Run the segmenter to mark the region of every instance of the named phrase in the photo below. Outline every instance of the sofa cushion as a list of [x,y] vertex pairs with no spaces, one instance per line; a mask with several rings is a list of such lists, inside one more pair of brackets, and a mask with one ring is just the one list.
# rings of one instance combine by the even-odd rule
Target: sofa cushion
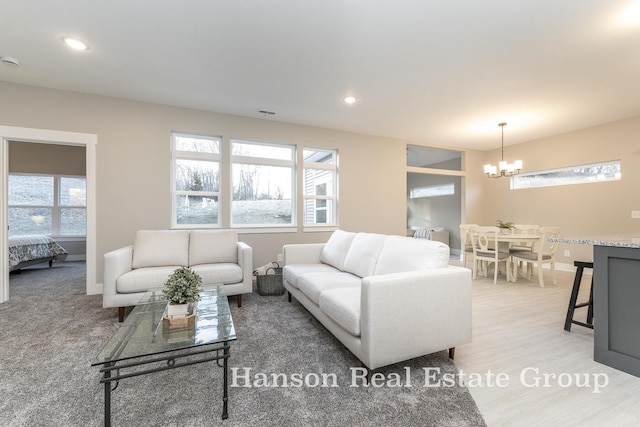
[[154,267],[145,267],[132,270],[119,277],[116,281],[116,289],[118,293],[130,293],[145,292],[154,288],[162,288],[172,273],[181,266],[172,265],[174,266]]
[[169,230],[137,230],[133,250],[132,268],[158,267],[169,266],[188,266],[188,257],[189,235],[189,231]]
[[345,330],[355,336],[360,336],[361,332],[360,322],[361,314],[361,292],[360,288],[340,288],[325,291],[320,295],[319,304],[321,311],[333,320]]
[[385,235],[369,233],[358,233],[354,238],[347,254],[345,258],[343,270],[361,277],[366,277],[374,274],[378,256],[387,237]]
[[345,272],[321,272],[317,273],[307,273],[300,276],[298,283],[298,288],[312,301],[318,306],[320,296],[324,291],[337,288],[352,287],[356,287],[359,289],[361,285],[361,278]]
[[379,255],[374,275],[423,270],[444,267],[448,266],[450,249],[446,244],[436,241],[398,236],[388,236]]
[[190,237],[188,254],[190,266],[203,264],[226,263],[238,263],[238,238],[236,230],[195,230],[190,232]]
[[320,261],[324,263],[332,266],[342,271],[345,258],[353,239],[356,235],[356,233],[339,230],[335,230],[323,248],[320,257]]
[[283,271],[283,279],[292,285],[293,287],[298,288],[299,277],[304,274],[314,272],[339,272],[339,270],[329,265],[325,264],[292,264],[284,266]]
[[200,275],[204,284],[216,284],[220,283],[225,284],[233,284],[242,282],[243,278],[243,272],[241,267],[235,263],[217,263],[213,264],[205,264],[192,266],[191,269],[196,273]]

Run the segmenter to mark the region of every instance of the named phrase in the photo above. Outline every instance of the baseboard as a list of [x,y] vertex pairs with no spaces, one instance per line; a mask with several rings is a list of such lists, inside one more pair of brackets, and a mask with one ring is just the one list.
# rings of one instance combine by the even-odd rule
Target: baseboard
[[91,284],[87,286],[87,295],[93,295],[102,294],[103,292],[103,285],[102,283],[98,283],[96,284]]
[[86,261],[86,255],[67,255],[65,261]]
[[[559,263],[555,263],[555,267],[556,271],[561,271],[575,273],[577,269],[573,264]],[[450,260],[449,265],[463,266],[462,260]],[[583,272],[584,275],[592,275],[593,269],[585,268]],[[550,264],[543,264],[543,269],[550,269]],[[471,263],[467,264],[471,266]]]
[[[557,271],[563,271],[575,273],[577,269],[573,264],[557,263],[556,262],[555,267]],[[586,275],[592,275],[593,270],[589,268],[585,268],[583,274]],[[543,264],[543,268],[546,269],[550,269],[550,265],[548,264]]]

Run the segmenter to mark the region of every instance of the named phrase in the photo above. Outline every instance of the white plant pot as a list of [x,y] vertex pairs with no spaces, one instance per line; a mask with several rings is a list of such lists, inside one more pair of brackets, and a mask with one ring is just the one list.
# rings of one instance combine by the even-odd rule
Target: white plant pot
[[175,304],[169,303],[167,309],[167,316],[171,319],[186,317],[189,315],[190,309],[190,304]]

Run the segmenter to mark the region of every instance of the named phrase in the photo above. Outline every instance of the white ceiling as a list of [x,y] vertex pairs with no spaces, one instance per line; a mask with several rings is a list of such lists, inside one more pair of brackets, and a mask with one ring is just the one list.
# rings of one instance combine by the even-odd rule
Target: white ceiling
[[[146,0],[3,0],[0,9],[0,54],[20,60],[20,68],[0,64],[0,81],[5,81],[144,101],[397,138],[451,148],[494,149],[500,146],[499,122],[506,121],[505,146],[640,114],[640,18],[633,23],[622,14],[635,2],[628,0],[368,0]],[[76,36],[90,45],[88,52],[72,52],[61,43],[62,36]],[[341,99],[351,93],[359,99],[355,105],[345,105]],[[275,117],[261,114],[258,110],[276,111]]]

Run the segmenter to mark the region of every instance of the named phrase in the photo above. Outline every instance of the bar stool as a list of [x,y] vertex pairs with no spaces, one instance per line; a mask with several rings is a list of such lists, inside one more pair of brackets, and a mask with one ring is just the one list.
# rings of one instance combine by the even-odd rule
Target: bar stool
[[[577,303],[577,299],[578,295],[584,268],[589,268],[593,269],[593,262],[578,261],[574,261],[574,264],[577,268],[572,291],[568,307],[564,328],[567,332],[571,330],[571,324],[576,324],[588,328],[593,329],[593,277],[592,275],[590,294],[588,302]],[[573,319],[575,308],[588,306],[588,309],[586,323],[578,321]]]

